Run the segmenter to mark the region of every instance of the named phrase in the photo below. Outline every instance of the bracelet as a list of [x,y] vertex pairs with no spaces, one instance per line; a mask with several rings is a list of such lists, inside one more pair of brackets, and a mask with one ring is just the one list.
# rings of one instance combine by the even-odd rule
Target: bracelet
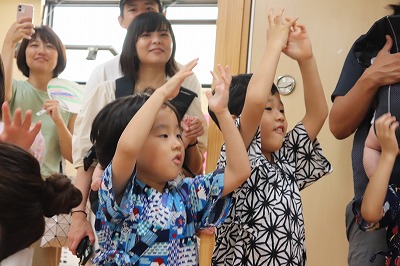
[[76,212],[84,213],[87,218],[87,214],[86,211],[82,210],[73,210],[69,213],[71,214],[71,217],[73,213],[78,213]]
[[196,146],[198,144],[198,140],[196,138],[196,142],[192,144],[190,144],[186,147],[189,148]]

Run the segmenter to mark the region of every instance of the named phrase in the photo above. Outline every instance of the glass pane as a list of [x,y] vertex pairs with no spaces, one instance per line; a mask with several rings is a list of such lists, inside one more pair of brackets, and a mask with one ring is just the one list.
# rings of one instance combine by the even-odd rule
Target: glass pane
[[177,7],[171,6],[173,7],[168,7],[166,12],[167,16],[168,19],[179,20],[213,20],[217,19],[218,9],[216,6],[206,7],[184,7],[186,6],[181,7]]
[[61,73],[59,77],[62,78],[75,81],[81,83],[86,83],[91,74],[93,69],[100,64],[109,60],[113,58],[113,54],[108,51],[100,50],[97,53],[95,60],[87,60],[86,58],[88,55],[88,51],[84,50],[72,50],[66,49],[67,57],[67,66],[65,70]]
[[[65,45],[101,45],[112,46],[119,54],[121,51],[126,32],[118,23],[119,7],[115,6],[72,6],[62,5],[54,7],[53,29],[59,36]],[[177,45],[176,59],[180,64],[184,64],[194,58],[200,58],[199,62],[194,71],[199,80],[203,84],[212,84],[212,78],[209,71],[213,69],[214,61],[216,25],[202,25],[190,24],[190,20],[197,19],[209,19],[214,20],[217,16],[217,7],[169,7],[167,10],[167,18],[173,20],[186,19],[189,24],[172,25],[176,37]],[[60,77],[80,82],[86,82],[94,68],[98,65],[112,58],[113,55],[107,51],[98,51],[96,60],[85,60],[89,52],[85,50],[67,50],[67,58],[68,62],[66,68]]]
[[[59,36],[65,45],[102,45],[113,46],[116,51],[120,53],[122,48],[124,39],[127,31],[119,26],[118,20],[119,12],[119,7],[104,6],[100,7],[92,6],[59,6],[54,8],[54,16],[52,28]],[[110,59],[113,55],[107,51],[99,51],[95,60],[86,60],[89,51],[84,50],[67,50],[67,67],[60,77],[69,79],[80,82],[86,82],[90,75],[94,67]]]
[[195,58],[199,58],[199,64],[194,68],[194,72],[201,83],[207,85],[211,85],[212,81],[212,77],[210,73],[214,66],[215,45],[216,35],[216,25],[172,25],[177,43],[176,54],[175,58],[180,64],[184,64]]

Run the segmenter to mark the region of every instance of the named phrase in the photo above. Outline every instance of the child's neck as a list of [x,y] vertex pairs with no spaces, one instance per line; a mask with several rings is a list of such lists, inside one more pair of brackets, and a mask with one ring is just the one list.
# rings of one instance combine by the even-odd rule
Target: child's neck
[[270,152],[262,151],[263,154],[267,159],[270,163],[273,163],[272,153]]
[[161,183],[153,181],[153,179],[146,178],[142,178],[137,172],[136,178],[148,186],[156,190],[161,193],[163,193],[166,186],[166,183]]

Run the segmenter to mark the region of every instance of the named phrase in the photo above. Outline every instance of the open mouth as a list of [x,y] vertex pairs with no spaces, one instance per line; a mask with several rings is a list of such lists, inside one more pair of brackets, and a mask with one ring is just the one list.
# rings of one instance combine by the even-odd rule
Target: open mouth
[[275,128],[274,131],[279,134],[284,134],[284,127],[283,126],[279,126]]
[[182,156],[183,155],[179,154],[177,155],[173,158],[173,162],[176,164],[180,164],[182,160]]

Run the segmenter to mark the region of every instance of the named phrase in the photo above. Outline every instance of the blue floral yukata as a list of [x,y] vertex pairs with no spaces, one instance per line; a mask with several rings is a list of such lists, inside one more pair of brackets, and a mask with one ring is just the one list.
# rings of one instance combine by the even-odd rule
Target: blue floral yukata
[[[258,129],[248,150],[251,167],[251,175],[243,185],[234,191],[232,198],[232,208],[226,220],[217,228],[216,243],[213,256],[212,265],[257,266],[263,265],[274,266],[306,265],[305,232],[300,191],[332,171],[331,165],[323,155],[322,150],[317,140],[311,141],[303,125],[299,123],[291,131],[286,134],[282,147],[277,151],[271,154],[273,159],[272,163],[261,153],[261,137]],[[226,163],[225,147],[223,145],[218,164],[219,168]],[[240,119],[235,121],[240,124]]]
[[386,196],[383,207],[383,216],[378,223],[369,223],[364,220],[361,214],[361,209],[362,199],[358,200],[353,203],[353,211],[356,217],[356,220],[359,225],[360,229],[365,231],[369,231],[387,228],[386,239],[389,251],[381,251],[376,254],[366,254],[366,256],[371,256],[371,261],[372,263],[377,255],[382,255],[386,257],[386,266],[400,266],[400,237],[399,233],[400,219],[400,188],[394,184],[388,185],[388,190]]
[[95,227],[100,247],[96,252],[96,256],[91,262],[100,265],[183,265],[187,266],[198,265],[198,249],[196,230],[211,226],[217,225],[224,220],[228,213],[231,200],[229,196],[220,198],[224,183],[224,169],[219,169],[209,174],[192,178],[185,178],[178,184],[174,181],[167,183],[163,194],[136,179],[135,170],[125,190],[120,205],[116,201],[112,181],[111,163],[106,169],[103,175],[101,187],[99,191],[99,208],[96,215]]

